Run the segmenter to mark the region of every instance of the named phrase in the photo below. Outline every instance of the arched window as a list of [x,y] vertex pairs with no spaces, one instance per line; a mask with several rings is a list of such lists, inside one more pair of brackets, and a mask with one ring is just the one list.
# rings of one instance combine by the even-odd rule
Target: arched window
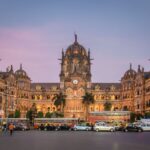
[[33,94],[32,97],[33,101],[35,98],[35,96]]
[[128,107],[126,106],[124,106],[123,109],[123,111],[128,111]]

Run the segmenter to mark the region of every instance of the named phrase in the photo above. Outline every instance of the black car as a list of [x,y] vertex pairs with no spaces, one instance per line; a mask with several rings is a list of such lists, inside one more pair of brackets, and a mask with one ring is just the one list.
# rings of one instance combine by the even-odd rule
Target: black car
[[56,127],[56,131],[61,130],[62,131],[66,131],[71,130],[71,127],[69,125],[63,124],[65,125],[61,125]]
[[56,127],[53,125],[47,124],[46,127],[47,132],[48,131],[52,131],[56,130]]
[[142,128],[138,126],[133,124],[130,124],[126,126],[123,130],[125,132],[129,132],[127,131],[132,132],[143,132],[143,129]]
[[44,129],[45,131],[45,127],[44,124],[41,124],[39,127],[39,129],[43,131]]

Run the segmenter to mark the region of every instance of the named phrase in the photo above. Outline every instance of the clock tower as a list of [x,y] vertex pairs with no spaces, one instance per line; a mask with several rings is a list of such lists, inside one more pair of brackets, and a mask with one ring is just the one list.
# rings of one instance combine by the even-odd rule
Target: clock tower
[[85,93],[86,92],[91,90],[91,66],[90,51],[87,52],[87,51],[83,46],[78,43],[77,39],[77,35],[75,33],[75,40],[73,44],[68,47],[65,51],[65,53],[63,49],[62,52],[61,64],[60,81],[60,86],[61,90],[66,96],[66,105],[64,109],[64,113],[65,117],[72,117],[84,119],[85,117],[85,113],[84,115],[85,110],[84,106],[82,103],[82,97]]

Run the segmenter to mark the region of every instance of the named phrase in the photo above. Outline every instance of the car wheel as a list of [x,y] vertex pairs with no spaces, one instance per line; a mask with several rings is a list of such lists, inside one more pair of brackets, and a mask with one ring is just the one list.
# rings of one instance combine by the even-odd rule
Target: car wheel
[[138,132],[142,132],[142,130],[140,129],[138,129]]
[[96,132],[99,132],[99,129],[97,127]]
[[110,132],[114,132],[114,129],[110,129]]
[[128,132],[127,128],[126,130],[125,128],[125,132]]
[[77,128],[74,128],[74,131],[77,131]]

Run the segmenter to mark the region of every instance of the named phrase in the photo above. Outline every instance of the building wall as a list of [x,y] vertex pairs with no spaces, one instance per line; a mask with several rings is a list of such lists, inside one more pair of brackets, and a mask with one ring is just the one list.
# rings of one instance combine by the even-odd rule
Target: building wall
[[136,71],[132,69],[132,64],[130,67],[125,73],[122,77],[120,83],[92,83],[91,79],[92,75],[91,70],[91,64],[90,51],[87,51],[83,46],[78,43],[76,38],[75,42],[67,48],[66,52],[62,52],[61,64],[60,79],[60,83],[31,83],[31,80],[23,69],[22,64],[17,71],[14,72],[12,66],[4,72],[0,72],[0,110],[6,113],[0,116],[5,117],[15,112],[16,109],[20,110],[21,114],[21,117],[26,117],[26,113],[32,106],[35,102],[37,108],[37,112],[42,111],[45,115],[48,111],[53,112],[58,110],[54,104],[54,97],[56,94],[63,93],[66,97],[66,105],[64,108],[64,117],[76,117],[84,119],[86,114],[85,111],[85,106],[82,102],[82,96],[87,92],[91,92],[94,96],[94,104],[89,105],[88,111],[89,113],[96,112],[101,112],[106,110],[104,106],[106,102],[111,103],[111,111],[130,111],[138,113],[142,113],[150,111],[150,72],[146,72],[138,66],[138,70]]

